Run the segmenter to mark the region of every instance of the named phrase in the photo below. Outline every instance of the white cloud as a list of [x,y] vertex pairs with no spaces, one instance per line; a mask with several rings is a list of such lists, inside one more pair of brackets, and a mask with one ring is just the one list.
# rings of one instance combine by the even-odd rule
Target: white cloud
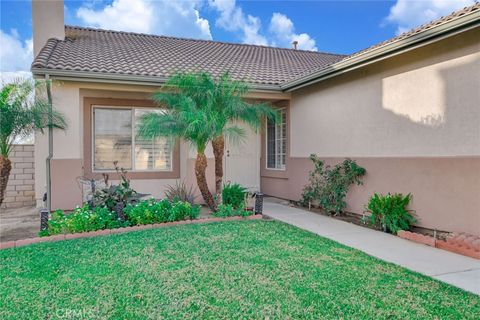
[[20,39],[17,31],[14,29],[7,33],[0,29],[0,80],[1,84],[10,82],[18,78],[32,77],[29,71],[33,60],[33,43],[32,39],[28,39],[22,42]]
[[20,39],[17,31],[13,29],[9,34],[0,29],[0,72],[4,72],[29,71],[33,58],[33,43],[32,39],[28,39],[22,42]]
[[261,45],[270,45],[290,48],[293,41],[298,41],[298,48],[306,50],[317,50],[314,39],[305,33],[297,34],[293,23],[286,15],[278,13],[273,14],[270,22],[270,26],[267,33],[262,34],[261,29],[261,22],[260,18],[244,13],[241,7],[237,6],[236,0],[210,0],[209,5],[219,12],[220,16],[216,21],[216,25],[228,31],[237,32],[242,32],[242,43]]
[[80,19],[88,26],[124,31],[130,31],[144,33],[150,33],[182,37],[206,39],[212,39],[208,20],[201,17],[198,8],[201,4],[201,0],[189,1],[165,1],[143,0],[114,0],[111,4],[97,10],[87,3],[78,9],[76,15]]
[[277,45],[284,47],[290,47],[293,41],[298,41],[298,49],[317,51],[316,43],[314,39],[309,36],[308,34],[304,33],[299,34],[295,33],[295,28],[293,22],[286,15],[279,13],[273,13],[270,23],[269,30],[275,38]]
[[397,34],[407,31],[413,28],[429,22],[438,18],[449,14],[458,9],[471,5],[476,1],[472,0],[425,0],[421,1],[417,0],[398,0],[390,9],[389,16],[384,20],[388,23],[391,23],[397,25]]
[[210,0],[209,2],[210,6],[219,12],[220,16],[216,21],[217,26],[232,32],[238,31],[242,32],[242,43],[261,45],[268,45],[268,41],[265,36],[260,34],[261,22],[259,18],[254,16],[245,14],[240,6],[238,7],[235,0]]

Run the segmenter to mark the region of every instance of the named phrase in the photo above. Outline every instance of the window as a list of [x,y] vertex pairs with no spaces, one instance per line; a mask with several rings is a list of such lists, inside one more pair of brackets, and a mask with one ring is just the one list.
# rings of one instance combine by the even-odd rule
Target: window
[[113,161],[118,161],[118,166],[133,171],[172,171],[172,147],[169,139],[165,138],[145,139],[140,138],[137,133],[139,121],[142,115],[151,112],[163,112],[157,109],[135,108],[93,107],[93,170],[98,171],[110,171],[114,169]]
[[286,108],[281,109],[277,109],[280,115],[280,120],[276,122],[272,120],[267,120],[266,141],[267,139],[267,169],[274,169],[285,170],[286,146]]

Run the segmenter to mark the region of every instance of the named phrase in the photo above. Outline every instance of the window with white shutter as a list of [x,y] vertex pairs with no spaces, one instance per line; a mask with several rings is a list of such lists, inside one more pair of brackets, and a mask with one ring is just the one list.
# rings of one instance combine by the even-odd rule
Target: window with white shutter
[[93,170],[98,171],[110,171],[114,170],[114,161],[118,161],[118,166],[134,172],[151,171],[172,171],[172,147],[170,139],[160,137],[153,139],[145,139],[138,136],[138,126],[142,115],[151,112],[164,112],[157,109],[126,107],[97,107],[93,106]]
[[286,108],[277,109],[280,115],[280,121],[267,120],[266,131],[266,162],[267,160],[266,167],[269,169],[285,170],[286,148]]

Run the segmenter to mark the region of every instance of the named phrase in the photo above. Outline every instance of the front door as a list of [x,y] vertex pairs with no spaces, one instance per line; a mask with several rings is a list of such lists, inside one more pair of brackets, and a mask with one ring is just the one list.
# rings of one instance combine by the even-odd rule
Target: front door
[[245,137],[241,142],[233,143],[227,140],[226,144],[224,162],[224,169],[225,173],[224,178],[224,183],[232,182],[233,183],[237,183],[249,189],[249,191],[259,191],[260,185],[260,134],[252,131],[244,124],[238,125],[245,129],[246,133]]

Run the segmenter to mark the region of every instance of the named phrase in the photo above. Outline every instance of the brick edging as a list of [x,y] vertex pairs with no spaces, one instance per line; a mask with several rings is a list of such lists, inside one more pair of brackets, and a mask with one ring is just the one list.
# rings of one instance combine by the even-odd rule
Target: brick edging
[[436,239],[430,236],[425,235],[418,233],[407,231],[400,230],[397,234],[398,237],[408,240],[434,247],[436,246]]
[[170,226],[192,224],[196,224],[216,222],[242,220],[258,220],[263,218],[263,216],[258,214],[245,217],[237,216],[222,218],[207,218],[191,220],[186,220],[153,224],[133,226],[114,229],[107,229],[88,232],[55,235],[46,237],[40,237],[30,238],[12,241],[0,242],[0,250],[10,248],[14,248],[42,242],[52,242],[73,239],[94,237],[104,235],[116,234],[142,230],[160,228]]
[[455,235],[455,234],[446,240],[446,241],[433,238],[433,237],[413,232],[405,231],[399,231],[397,235],[401,238],[423,244],[455,253],[477,259],[480,259],[480,237],[471,236],[459,234]]

